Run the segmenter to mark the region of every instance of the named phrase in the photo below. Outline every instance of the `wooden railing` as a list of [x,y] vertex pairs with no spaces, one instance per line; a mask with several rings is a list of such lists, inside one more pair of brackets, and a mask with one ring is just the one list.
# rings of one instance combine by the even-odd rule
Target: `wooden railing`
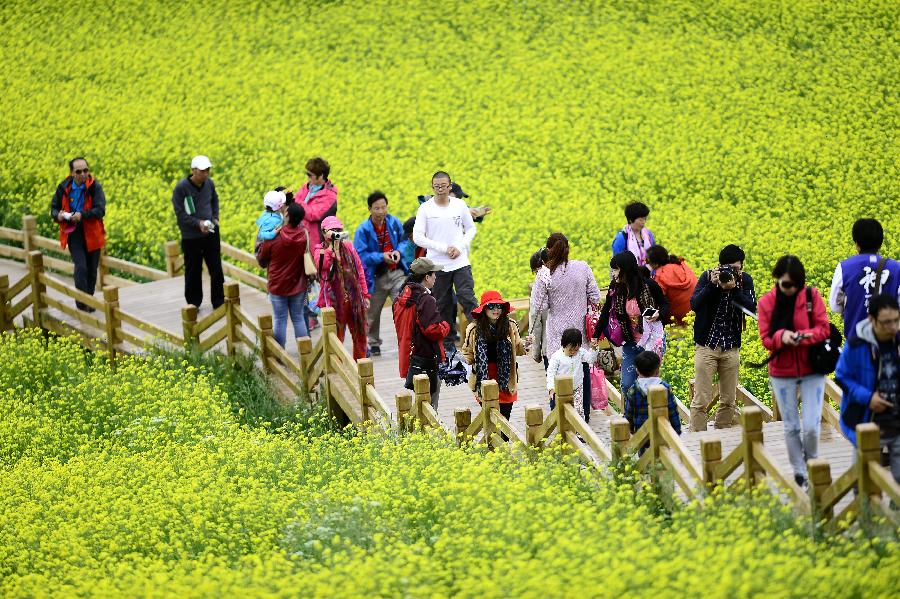
[[[261,364],[283,397],[317,397],[341,425],[402,433],[414,428],[448,430],[430,403],[430,382],[424,374],[414,378],[414,390],[395,395],[395,413],[375,389],[373,365],[371,359],[354,360],[337,336],[334,310],[322,309],[323,334],[314,345],[308,336],[296,340],[298,357],[293,357],[274,340],[271,315],[260,315],[255,322],[241,308],[239,283],[230,280],[225,286],[225,303],[200,320],[194,305],[182,308],[182,335],[159,329],[120,308],[118,285],[103,285],[102,300],[84,293],[48,274],[47,269],[69,272],[62,258],[47,258],[38,248],[47,248],[52,241],[22,232],[35,227],[27,222],[23,231],[0,228],[0,239],[19,241],[23,248],[0,244],[0,255],[28,261],[28,272],[16,282],[0,275],[0,328],[10,330],[20,315],[36,326],[63,333],[74,332],[50,314],[51,307],[75,321],[85,345],[106,353],[113,369],[120,355],[160,344],[212,352],[224,345],[224,352],[233,356],[237,350],[258,351]],[[721,440],[710,438],[700,441],[700,462],[688,451],[668,420],[667,390],[659,385],[651,389],[648,421],[632,435],[628,421],[619,416],[610,421],[610,445],[606,446],[574,409],[572,377],[558,377],[555,383],[557,403],[546,419],[540,406],[527,407],[525,437],[500,414],[496,382],[482,381],[482,407],[475,416],[469,408],[455,411],[456,438],[460,444],[482,444],[491,450],[508,449],[528,453],[557,442],[579,459],[596,464],[610,464],[635,455],[638,469],[657,481],[665,472],[687,499],[700,497],[715,485],[731,486],[740,480],[745,488],[767,481],[795,504],[798,511],[829,527],[850,522],[869,512],[895,519],[897,514],[883,508],[882,494],[900,505],[900,487],[880,462],[879,430],[873,423],[857,426],[856,464],[833,482],[827,461],[809,460],[809,494],[780,472],[764,444],[762,425],[778,417],[745,389],[739,386],[741,443],[723,458]],[[145,279],[163,278],[167,274],[106,256],[107,267]],[[831,402],[840,403],[841,389],[829,380],[823,420],[837,428],[840,422]],[[608,381],[610,414],[622,413],[624,408],[620,394]],[[48,289],[96,309],[91,315],[51,296]],[[854,488],[858,495],[836,515],[835,507]],[[680,403],[679,414],[687,420],[687,408]],[[147,333],[143,337],[125,327]]]

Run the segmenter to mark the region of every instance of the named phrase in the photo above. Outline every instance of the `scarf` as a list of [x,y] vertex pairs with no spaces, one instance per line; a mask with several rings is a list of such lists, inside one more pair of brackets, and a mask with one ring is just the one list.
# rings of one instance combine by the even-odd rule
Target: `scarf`
[[[636,343],[636,333],[643,333],[643,323],[640,316],[635,324],[627,314],[626,305],[629,298],[624,285],[617,285],[614,295],[614,303],[613,307],[617,319],[621,326],[625,343]],[[641,314],[647,308],[651,308],[656,309],[655,303],[649,290],[649,286],[642,279],[641,288],[636,298],[638,303]]]
[[776,300],[771,319],[771,324],[769,334],[772,335],[779,330],[795,331],[794,314],[796,301],[800,291],[795,296],[788,296],[782,292],[780,286],[776,285]]
[[626,246],[628,251],[635,255],[639,267],[646,265],[647,255],[647,250],[652,244],[647,227],[642,228],[640,242],[630,225],[627,225],[622,229],[626,239]]
[[[509,384],[512,355],[512,344],[509,338],[497,339],[497,381],[499,388],[505,392],[509,392]],[[480,392],[482,381],[489,379],[487,349],[488,344],[486,339],[478,335],[476,329],[475,333],[476,337],[474,363],[474,369],[476,376],[476,390]],[[496,325],[492,325],[493,330]]]
[[336,257],[332,264],[331,271],[326,277],[325,293],[328,300],[328,305],[334,307],[337,322],[349,325],[352,331],[364,334],[367,330],[367,322],[364,301],[364,295],[359,285],[358,274],[352,248],[349,242],[343,241],[339,247],[341,261]]

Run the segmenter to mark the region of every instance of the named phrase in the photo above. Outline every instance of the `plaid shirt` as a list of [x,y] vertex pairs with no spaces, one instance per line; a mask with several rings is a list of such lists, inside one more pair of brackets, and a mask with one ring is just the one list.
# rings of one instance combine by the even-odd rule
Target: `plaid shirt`
[[[648,398],[641,390],[636,381],[625,393],[625,399],[624,415],[631,425],[631,432],[634,433],[648,420],[649,406],[649,402]],[[674,395],[668,383],[660,382],[668,390],[668,406],[669,420],[676,433],[681,434],[681,424]]]

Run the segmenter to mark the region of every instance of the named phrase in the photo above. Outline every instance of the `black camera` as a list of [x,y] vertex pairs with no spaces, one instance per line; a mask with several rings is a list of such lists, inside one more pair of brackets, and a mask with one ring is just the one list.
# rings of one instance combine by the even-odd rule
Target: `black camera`
[[728,265],[722,265],[717,268],[718,274],[718,279],[720,284],[728,283],[734,280],[734,270],[732,266]]

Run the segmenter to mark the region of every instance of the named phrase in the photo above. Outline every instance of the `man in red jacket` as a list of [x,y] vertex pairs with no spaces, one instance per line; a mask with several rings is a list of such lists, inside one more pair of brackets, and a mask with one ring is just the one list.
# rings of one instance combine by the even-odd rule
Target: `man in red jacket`
[[293,325],[295,338],[309,336],[304,312],[306,305],[307,277],[304,271],[304,257],[307,249],[308,239],[307,233],[303,225],[304,211],[303,207],[297,204],[289,204],[287,210],[287,221],[275,238],[264,242],[260,248],[257,258],[260,266],[268,269],[268,281],[267,285],[273,309],[273,333],[276,340],[281,346],[285,346],[287,319],[289,313]]
[[[82,156],[69,161],[70,173],[59,185],[52,199],[50,208],[51,218],[60,225],[60,242],[63,249],[68,247],[74,264],[74,282],[77,289],[90,295],[94,295],[97,279],[97,273],[101,255],[101,249],[105,244],[105,232],[103,221],[105,214],[105,197],[101,184],[90,175],[90,169],[86,160]],[[94,312],[94,308],[76,300],[77,309],[87,312]]]

